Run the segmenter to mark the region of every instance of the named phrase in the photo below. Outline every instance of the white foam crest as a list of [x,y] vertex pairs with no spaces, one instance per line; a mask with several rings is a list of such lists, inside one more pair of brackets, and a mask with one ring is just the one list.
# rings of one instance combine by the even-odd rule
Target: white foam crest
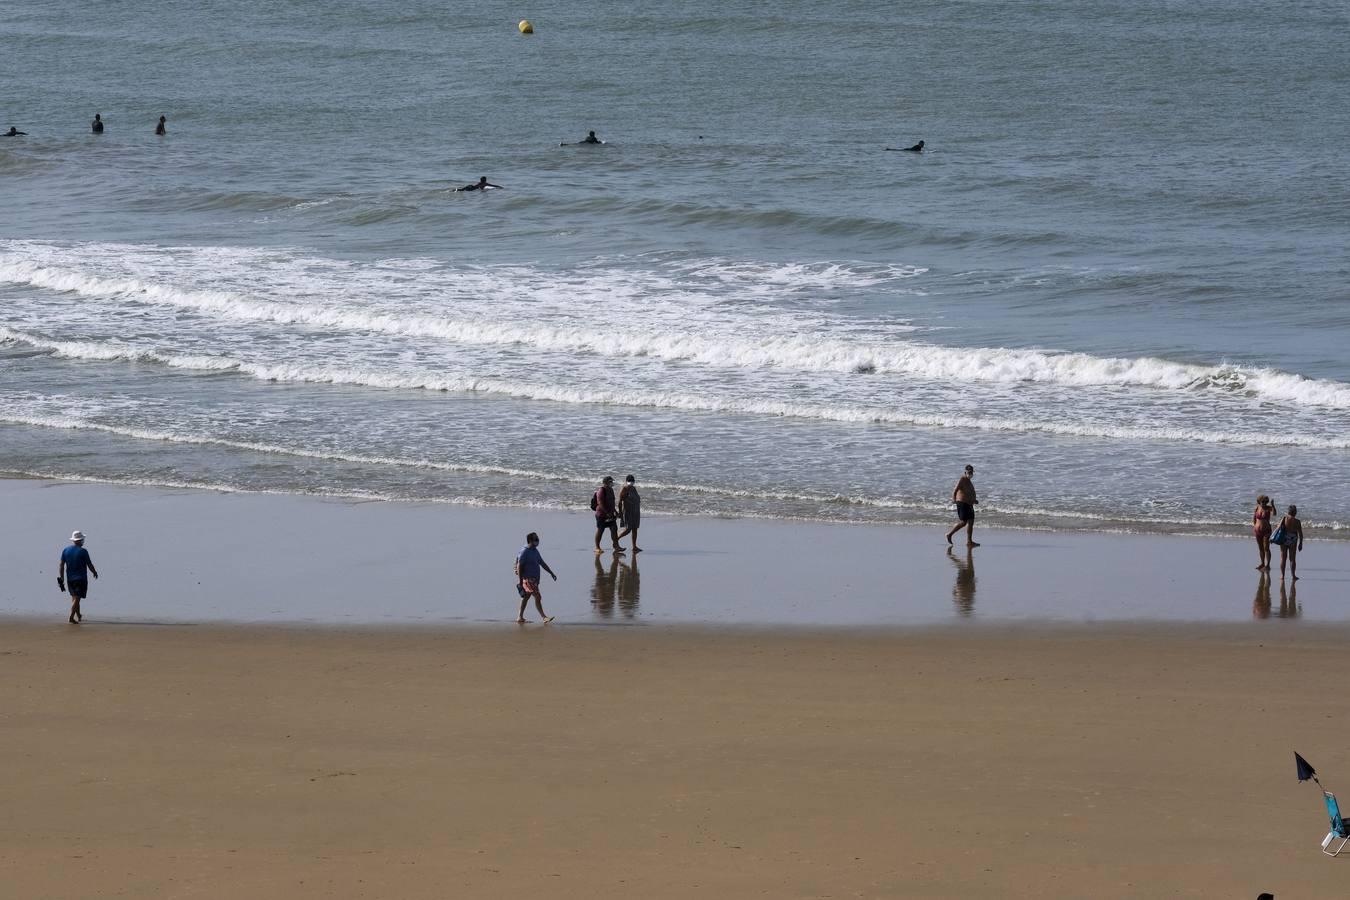
[[[482,272],[441,272],[424,284],[421,269],[404,270],[402,260],[383,272],[343,261],[287,257],[275,283],[253,272],[264,260],[260,252],[219,248],[194,251],[208,261],[226,258],[228,277],[264,294],[182,288],[156,280],[164,251],[130,250],[151,258],[145,277],[93,274],[69,266],[78,254],[31,242],[7,242],[21,253],[0,254],[0,280],[103,299],[124,300],[190,310],[227,320],[442,341],[456,345],[501,347],[611,358],[643,358],[740,370],[773,369],[841,374],[860,373],[917,378],[937,382],[1140,388],[1350,410],[1350,384],[1261,368],[1188,364],[1153,358],[1117,358],[1044,350],[940,346],[892,337],[907,327],[887,325],[878,340],[820,336],[847,324],[775,310],[766,314],[710,310],[704,297],[669,301],[676,286],[655,279],[622,288],[626,275],[608,269],[556,283],[547,275],[521,267]],[[346,292],[351,284],[374,295],[385,289],[401,291],[399,312],[389,313],[374,305],[353,305]],[[444,302],[423,313],[428,292],[453,291],[457,315],[443,314]],[[605,293],[606,301],[594,305],[570,302],[576,296]],[[308,286],[315,292],[309,302],[290,300]],[[121,248],[100,245],[96,253],[114,256]],[[121,270],[147,268],[138,256]]]
[[231,320],[405,337],[424,341],[432,337],[459,345],[519,347],[542,351],[617,357],[648,357],[670,362],[691,362],[722,368],[778,368],[828,372],[889,371],[884,350],[863,343],[814,338],[799,333],[769,334],[742,338],[729,333],[707,333],[671,322],[671,327],[655,328],[634,324],[615,329],[610,322],[555,325],[504,316],[449,317],[414,314],[393,315],[369,310],[257,299],[233,292],[190,290],[128,278],[107,278],[0,257],[0,280],[85,296],[171,306]]
[[872,265],[833,263],[791,263],[773,264],[717,259],[709,261],[699,261],[677,267],[693,276],[713,278],[724,283],[756,289],[766,286],[803,290],[825,290],[844,287],[851,288],[875,287],[898,279],[913,278],[926,273],[928,269],[923,267],[900,265]]
[[[1089,438],[1250,445],[1250,434],[1169,426],[1116,426],[1097,423],[965,415],[914,414],[901,410],[849,404],[817,404],[794,401],[732,397],[703,392],[694,394],[671,391],[623,390],[542,384],[475,376],[442,376],[423,372],[372,371],[340,367],[314,367],[301,364],[263,364],[225,357],[163,354],[156,351],[113,345],[113,349],[99,345],[93,358],[147,361],[185,370],[236,372],[263,381],[345,385],[401,390],[423,390],[494,395],[520,399],[584,405],[646,407],[697,412],[711,412],[946,429],[965,429],[1010,433],[1036,433]],[[1268,445],[1327,450],[1350,450],[1350,438],[1282,433],[1269,439]],[[77,356],[84,345],[39,339],[0,326],[0,339],[18,340],[63,354]]]

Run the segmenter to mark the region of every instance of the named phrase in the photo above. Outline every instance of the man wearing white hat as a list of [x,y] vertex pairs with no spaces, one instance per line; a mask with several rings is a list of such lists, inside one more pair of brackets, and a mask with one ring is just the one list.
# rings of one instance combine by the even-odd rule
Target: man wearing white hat
[[88,574],[92,574],[96,580],[99,576],[88,552],[83,546],[85,537],[81,531],[75,530],[71,536],[72,544],[64,549],[61,555],[57,581],[60,589],[69,593],[72,601],[69,622],[76,625],[83,619],[79,603],[87,596],[88,582]]

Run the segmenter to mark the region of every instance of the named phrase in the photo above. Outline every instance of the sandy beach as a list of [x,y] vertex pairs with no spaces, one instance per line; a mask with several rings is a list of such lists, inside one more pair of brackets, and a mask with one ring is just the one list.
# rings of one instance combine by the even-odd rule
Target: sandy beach
[[[929,531],[729,520],[649,519],[639,587],[628,562],[593,558],[583,517],[558,512],[376,503],[27,481],[0,481],[9,513],[0,529],[5,619],[0,650],[0,704],[7,728],[0,759],[11,784],[0,861],[21,897],[685,897],[1256,896],[1336,896],[1344,875],[1316,849],[1326,827],[1315,788],[1294,782],[1292,751],[1304,752],[1334,790],[1350,772],[1345,702],[1326,680],[1343,659],[1347,545],[1322,541],[1306,557],[1302,594],[1251,593],[1247,542],[1215,539],[986,531],[971,571]],[[545,585],[553,626],[516,627],[508,566],[525,522],[541,531],[560,582]],[[104,578],[93,584],[85,626],[69,626],[50,571],[66,530],[83,527]]]
[[8,786],[0,864],[13,897],[144,897],[1147,897],[1339,896],[1348,863],[1317,852],[1325,825],[1315,787],[1295,783],[1292,750],[1304,752],[1333,788],[1350,783],[1345,699],[1324,685],[1344,657],[1345,630],[1261,632],[1228,626],[1078,630],[887,633],[662,629],[382,630],[6,624],[0,644],[0,695],[7,729],[0,755]]

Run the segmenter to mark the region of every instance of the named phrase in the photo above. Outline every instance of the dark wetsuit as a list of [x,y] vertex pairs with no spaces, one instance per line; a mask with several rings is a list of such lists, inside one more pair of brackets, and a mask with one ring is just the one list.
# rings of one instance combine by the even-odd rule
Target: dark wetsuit
[[91,124],[92,133],[100,134],[104,132],[104,124],[101,119],[96,117]]
[[18,131],[15,127],[11,127],[9,131],[3,135],[7,137],[18,136],[25,136],[28,134],[26,132]]

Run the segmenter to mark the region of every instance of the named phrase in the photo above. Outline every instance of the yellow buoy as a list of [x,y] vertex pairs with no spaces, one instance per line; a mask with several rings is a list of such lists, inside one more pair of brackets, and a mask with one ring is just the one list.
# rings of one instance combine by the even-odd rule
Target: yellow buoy
[[519,31],[523,34],[533,34],[534,30],[533,26],[528,19],[522,19],[518,24]]

